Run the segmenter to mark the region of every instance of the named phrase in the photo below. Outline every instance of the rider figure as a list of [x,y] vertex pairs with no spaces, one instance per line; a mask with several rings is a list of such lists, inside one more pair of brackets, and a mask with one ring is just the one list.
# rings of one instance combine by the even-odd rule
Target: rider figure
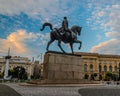
[[68,32],[69,32],[72,37],[72,32],[68,27],[68,22],[67,17],[64,17],[64,19],[62,23],[63,33]]
[[62,23],[62,27],[64,31],[67,31],[68,29],[68,22],[67,17],[64,17],[64,19]]

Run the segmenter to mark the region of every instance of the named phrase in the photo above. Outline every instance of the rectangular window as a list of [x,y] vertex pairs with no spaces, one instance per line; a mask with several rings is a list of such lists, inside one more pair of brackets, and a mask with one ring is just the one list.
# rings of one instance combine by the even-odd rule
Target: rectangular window
[[110,61],[109,64],[112,64],[112,61]]
[[93,59],[90,59],[90,62],[93,62]]
[[87,60],[85,59],[83,59],[83,62],[87,62]]

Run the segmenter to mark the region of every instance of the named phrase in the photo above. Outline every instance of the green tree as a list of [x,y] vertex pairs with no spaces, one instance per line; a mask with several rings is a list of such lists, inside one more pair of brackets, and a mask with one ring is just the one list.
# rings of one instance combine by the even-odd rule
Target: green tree
[[0,78],[3,78],[3,73],[0,73]]
[[112,80],[113,76],[113,73],[111,72],[106,72],[105,76],[105,80],[109,81]]
[[8,72],[8,76],[12,76],[14,74],[14,70],[13,69],[9,69]]
[[118,75],[114,74],[113,73],[112,79],[115,81],[119,80],[118,79]]
[[94,77],[97,77],[97,73],[94,73]]
[[13,68],[13,70],[9,70],[9,75],[12,75],[13,78],[23,79],[27,79],[27,73],[24,67],[20,66],[16,66],[18,67]]

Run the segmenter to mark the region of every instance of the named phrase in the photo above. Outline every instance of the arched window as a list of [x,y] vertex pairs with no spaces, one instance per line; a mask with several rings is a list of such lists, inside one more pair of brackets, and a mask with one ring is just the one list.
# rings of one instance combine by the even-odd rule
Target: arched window
[[109,69],[109,71],[112,72],[112,66],[110,64]]
[[107,72],[107,66],[105,64],[104,68],[104,72]]
[[93,66],[94,65],[90,64],[90,69],[91,73],[93,70]]
[[100,64],[99,67],[99,72],[102,72],[102,68]]
[[115,65],[114,70],[117,71],[117,66],[116,67]]
[[87,64],[84,64],[84,72],[87,72]]

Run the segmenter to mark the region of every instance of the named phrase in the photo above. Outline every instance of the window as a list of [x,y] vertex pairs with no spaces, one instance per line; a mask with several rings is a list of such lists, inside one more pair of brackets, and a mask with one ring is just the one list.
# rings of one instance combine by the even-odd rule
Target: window
[[117,66],[116,67],[115,65],[114,70],[117,71]]
[[91,73],[93,70],[93,66],[94,65],[90,64],[90,69]]
[[97,63],[101,64],[102,63],[101,60]]
[[100,64],[99,67],[99,72],[102,72],[102,68]]
[[83,62],[87,62],[87,60],[85,59],[83,59]]
[[110,61],[109,64],[112,64],[112,61]]
[[115,64],[117,64],[117,61],[114,61]]
[[106,63],[105,59],[104,62],[105,63]]
[[93,59],[90,59],[90,62],[93,62]]
[[105,64],[104,68],[104,72],[107,72],[107,66]]
[[84,72],[87,72],[87,64],[84,64]]
[[109,69],[109,71],[112,72],[112,66],[110,64]]

